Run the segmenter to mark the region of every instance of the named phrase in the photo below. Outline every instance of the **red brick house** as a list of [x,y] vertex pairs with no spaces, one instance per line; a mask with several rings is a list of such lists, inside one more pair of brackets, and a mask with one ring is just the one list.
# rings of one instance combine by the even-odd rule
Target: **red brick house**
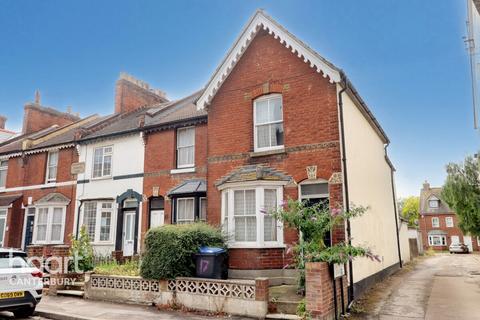
[[69,244],[68,235],[72,233],[73,223],[76,181],[71,171],[71,165],[78,161],[78,156],[73,142],[76,130],[95,121],[95,116],[83,119],[70,113],[60,112],[52,108],[41,106],[38,102],[25,105],[23,128],[22,134],[8,140],[0,144],[0,245],[4,247],[26,248],[32,245],[37,246],[37,254],[49,255],[50,246]]
[[401,264],[393,179],[393,167],[386,154],[389,140],[370,110],[342,71],[320,56],[262,11],[258,11],[251,19],[203,90],[191,96],[148,112],[145,118],[145,157],[144,194],[149,204],[144,206],[142,234],[153,225],[164,223],[182,223],[199,219],[221,226],[229,234],[230,276],[247,278],[261,275],[275,277],[285,276],[285,268],[292,260],[286,248],[297,241],[297,231],[288,230],[263,211],[279,206],[288,198],[327,203],[332,207],[347,208],[352,203],[371,207],[368,214],[334,231],[332,241],[341,241],[351,235],[353,243],[368,243],[381,258],[381,263],[374,263],[365,259],[353,262],[350,267],[352,287],[359,293],[376,280],[396,270]]
[[431,248],[440,251],[447,251],[451,243],[463,243],[468,246],[470,252],[479,250],[479,240],[468,235],[464,235],[458,225],[458,219],[454,211],[441,198],[442,187],[431,187],[429,183],[425,182],[420,194],[420,210],[419,229],[422,234],[423,245],[425,249]]

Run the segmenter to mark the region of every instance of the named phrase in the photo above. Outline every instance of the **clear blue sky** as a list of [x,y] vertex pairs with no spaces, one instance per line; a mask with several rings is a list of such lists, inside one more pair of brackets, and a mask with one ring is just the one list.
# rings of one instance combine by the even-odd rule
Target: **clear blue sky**
[[4,0],[0,4],[0,112],[9,118],[7,127],[20,130],[24,103],[33,99],[35,89],[41,89],[43,104],[65,110],[69,104],[83,115],[95,113],[106,114],[113,110],[114,84],[120,71],[126,71],[167,92],[169,98],[177,98],[203,87],[255,9],[264,8],[269,14],[322,55],[345,70],[386,131],[391,140],[390,155],[397,168],[397,188],[400,196],[418,194],[423,180],[428,179],[434,185],[442,185],[445,175],[444,165],[450,161],[458,161],[478,149],[479,134],[472,129],[471,95],[467,53],[462,38],[465,34],[466,4],[463,0],[394,0],[246,1],[77,1],[38,1]]

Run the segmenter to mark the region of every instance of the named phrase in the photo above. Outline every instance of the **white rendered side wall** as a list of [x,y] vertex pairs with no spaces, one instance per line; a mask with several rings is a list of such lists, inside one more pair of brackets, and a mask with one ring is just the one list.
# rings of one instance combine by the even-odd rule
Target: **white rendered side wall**
[[358,206],[368,206],[369,210],[361,218],[356,218],[351,220],[352,240],[353,245],[362,245],[370,247],[374,253],[380,256],[381,262],[372,261],[366,258],[357,258],[353,264],[353,277],[355,283],[399,262],[398,256],[397,239],[391,178],[391,170],[385,159],[384,143],[348,95],[343,93],[345,136],[349,198],[350,202]]

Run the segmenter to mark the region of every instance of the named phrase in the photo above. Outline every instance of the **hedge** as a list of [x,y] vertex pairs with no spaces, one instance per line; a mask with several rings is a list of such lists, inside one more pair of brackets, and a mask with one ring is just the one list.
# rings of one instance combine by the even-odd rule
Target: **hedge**
[[145,249],[142,260],[140,271],[142,277],[148,279],[173,279],[177,277],[189,277],[195,275],[195,265],[193,257],[201,246],[213,246],[226,248],[225,238],[220,229],[214,227],[204,223],[198,222],[197,223],[177,225],[166,225],[149,230],[145,239]]

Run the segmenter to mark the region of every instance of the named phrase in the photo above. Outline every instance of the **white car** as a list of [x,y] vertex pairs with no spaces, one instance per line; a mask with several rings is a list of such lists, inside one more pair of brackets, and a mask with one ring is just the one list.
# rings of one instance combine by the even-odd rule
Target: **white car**
[[9,311],[14,313],[16,318],[28,317],[34,314],[36,306],[40,301],[42,296],[43,282],[43,273],[27,261],[27,256],[25,252],[15,249],[0,248],[0,311]]

